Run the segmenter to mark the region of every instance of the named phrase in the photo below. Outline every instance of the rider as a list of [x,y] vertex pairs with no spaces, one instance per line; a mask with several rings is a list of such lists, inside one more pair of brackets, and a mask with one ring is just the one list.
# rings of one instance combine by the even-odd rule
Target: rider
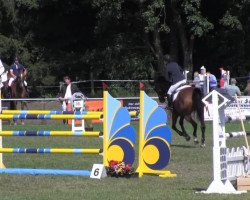
[[168,105],[170,107],[172,107],[172,95],[177,88],[183,84],[186,84],[186,79],[183,73],[183,71],[179,65],[171,59],[170,54],[169,56],[168,54],[164,56],[165,68],[165,72],[164,74],[166,81],[171,82],[171,86],[168,91],[167,93]]
[[[16,56],[14,62],[11,66],[10,69],[10,74],[11,76],[9,80],[9,84],[7,85],[11,86],[12,82],[16,79],[17,75],[23,70],[25,70],[25,67],[21,64],[20,63],[18,58]],[[25,87],[27,87],[27,83],[28,82],[24,81]]]
[[[1,80],[2,78],[2,74],[4,73],[5,69],[2,63],[1,58],[0,61],[0,74]],[[3,86],[3,83],[2,85],[3,80],[2,79],[0,82],[0,88],[4,87]]]

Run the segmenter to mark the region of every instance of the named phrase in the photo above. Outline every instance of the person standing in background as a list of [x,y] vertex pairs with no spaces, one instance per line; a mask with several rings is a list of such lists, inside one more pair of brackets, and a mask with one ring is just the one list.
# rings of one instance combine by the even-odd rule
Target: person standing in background
[[232,78],[231,80],[231,84],[224,87],[229,95],[231,96],[235,96],[237,94],[239,97],[241,94],[239,87],[237,86],[236,85],[237,82],[236,79]]
[[200,88],[201,90],[201,83],[200,76],[197,70],[196,72],[195,70],[194,75],[193,84],[196,88]]
[[243,93],[245,96],[250,96],[250,80],[248,80],[247,83],[247,85]]
[[[62,98],[66,99],[70,99],[74,93],[79,92],[81,92],[77,86],[71,82],[71,80],[69,76],[64,76],[63,79],[64,83],[60,89],[60,90],[58,94],[59,99],[63,99]],[[62,107],[63,111],[66,111],[67,109],[67,105],[69,101],[70,100],[65,100],[67,101],[62,101]]]
[[214,75],[209,72],[207,72],[207,75],[209,79],[209,92],[210,92],[215,89],[217,88],[217,80],[215,76],[216,75]]
[[203,95],[206,95],[207,93],[207,81],[206,83],[207,78],[206,69],[203,65],[200,69],[200,73],[199,76],[200,80],[200,84]]
[[[77,86],[71,82],[71,80],[69,76],[64,76],[63,79],[64,83],[60,88],[60,90],[58,94],[58,97],[61,102],[62,106],[62,110],[65,111],[67,110],[68,103],[71,101],[69,100],[72,96],[73,94],[77,92],[81,92]],[[63,123],[66,124],[67,122],[67,120],[63,120]],[[69,99],[67,100],[61,100],[63,99]]]

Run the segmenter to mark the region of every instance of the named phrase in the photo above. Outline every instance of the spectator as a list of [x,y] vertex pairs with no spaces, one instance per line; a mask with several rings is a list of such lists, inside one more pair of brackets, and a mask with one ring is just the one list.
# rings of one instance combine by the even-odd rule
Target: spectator
[[193,82],[194,86],[198,88],[201,88],[201,84],[200,77],[199,73],[196,71],[194,73],[194,77]]
[[207,72],[207,75],[209,79],[209,91],[211,91],[217,88],[217,80],[215,76],[216,75],[214,75],[209,72]]
[[[65,75],[63,79],[64,83],[60,89],[60,90],[58,95],[60,100],[62,98],[69,99],[70,99],[74,93],[79,92],[80,92],[80,91],[76,85],[72,83],[70,77]],[[62,107],[63,111],[66,111],[67,109],[67,105],[69,101],[70,100],[65,100],[67,101],[61,101],[62,103]]]
[[200,69],[200,75],[199,73],[200,80],[200,84],[203,95],[206,95],[208,93],[207,88],[207,84],[206,80],[207,78],[206,69],[203,65]]
[[247,85],[245,89],[243,94],[246,96],[250,96],[250,80],[248,80],[247,83]]
[[237,82],[236,79],[232,78],[231,80],[231,84],[226,86],[225,87],[225,88],[227,92],[230,96],[235,96],[237,94],[238,96],[242,94],[241,93],[239,87],[237,86],[236,85]]
[[200,75],[199,73],[200,81],[203,81],[201,82],[200,83],[201,87],[205,86],[204,85],[204,83],[206,79],[205,76],[206,78],[206,69],[203,65],[200,69]]

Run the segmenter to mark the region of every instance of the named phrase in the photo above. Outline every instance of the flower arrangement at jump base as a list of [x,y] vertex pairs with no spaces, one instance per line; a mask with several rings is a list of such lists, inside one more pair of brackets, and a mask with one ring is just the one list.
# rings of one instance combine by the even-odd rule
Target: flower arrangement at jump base
[[112,160],[110,161],[109,162],[109,167],[107,167],[107,175],[113,177],[132,177],[130,176],[134,174],[134,169],[133,169],[131,164],[125,164],[125,163],[121,161],[116,161]]

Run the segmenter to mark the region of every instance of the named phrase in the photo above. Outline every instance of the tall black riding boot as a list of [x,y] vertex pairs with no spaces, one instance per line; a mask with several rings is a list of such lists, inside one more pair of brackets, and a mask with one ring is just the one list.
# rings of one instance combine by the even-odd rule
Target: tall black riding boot
[[172,96],[168,94],[167,93],[168,106],[170,108],[172,108],[172,102],[173,104],[172,100]]

